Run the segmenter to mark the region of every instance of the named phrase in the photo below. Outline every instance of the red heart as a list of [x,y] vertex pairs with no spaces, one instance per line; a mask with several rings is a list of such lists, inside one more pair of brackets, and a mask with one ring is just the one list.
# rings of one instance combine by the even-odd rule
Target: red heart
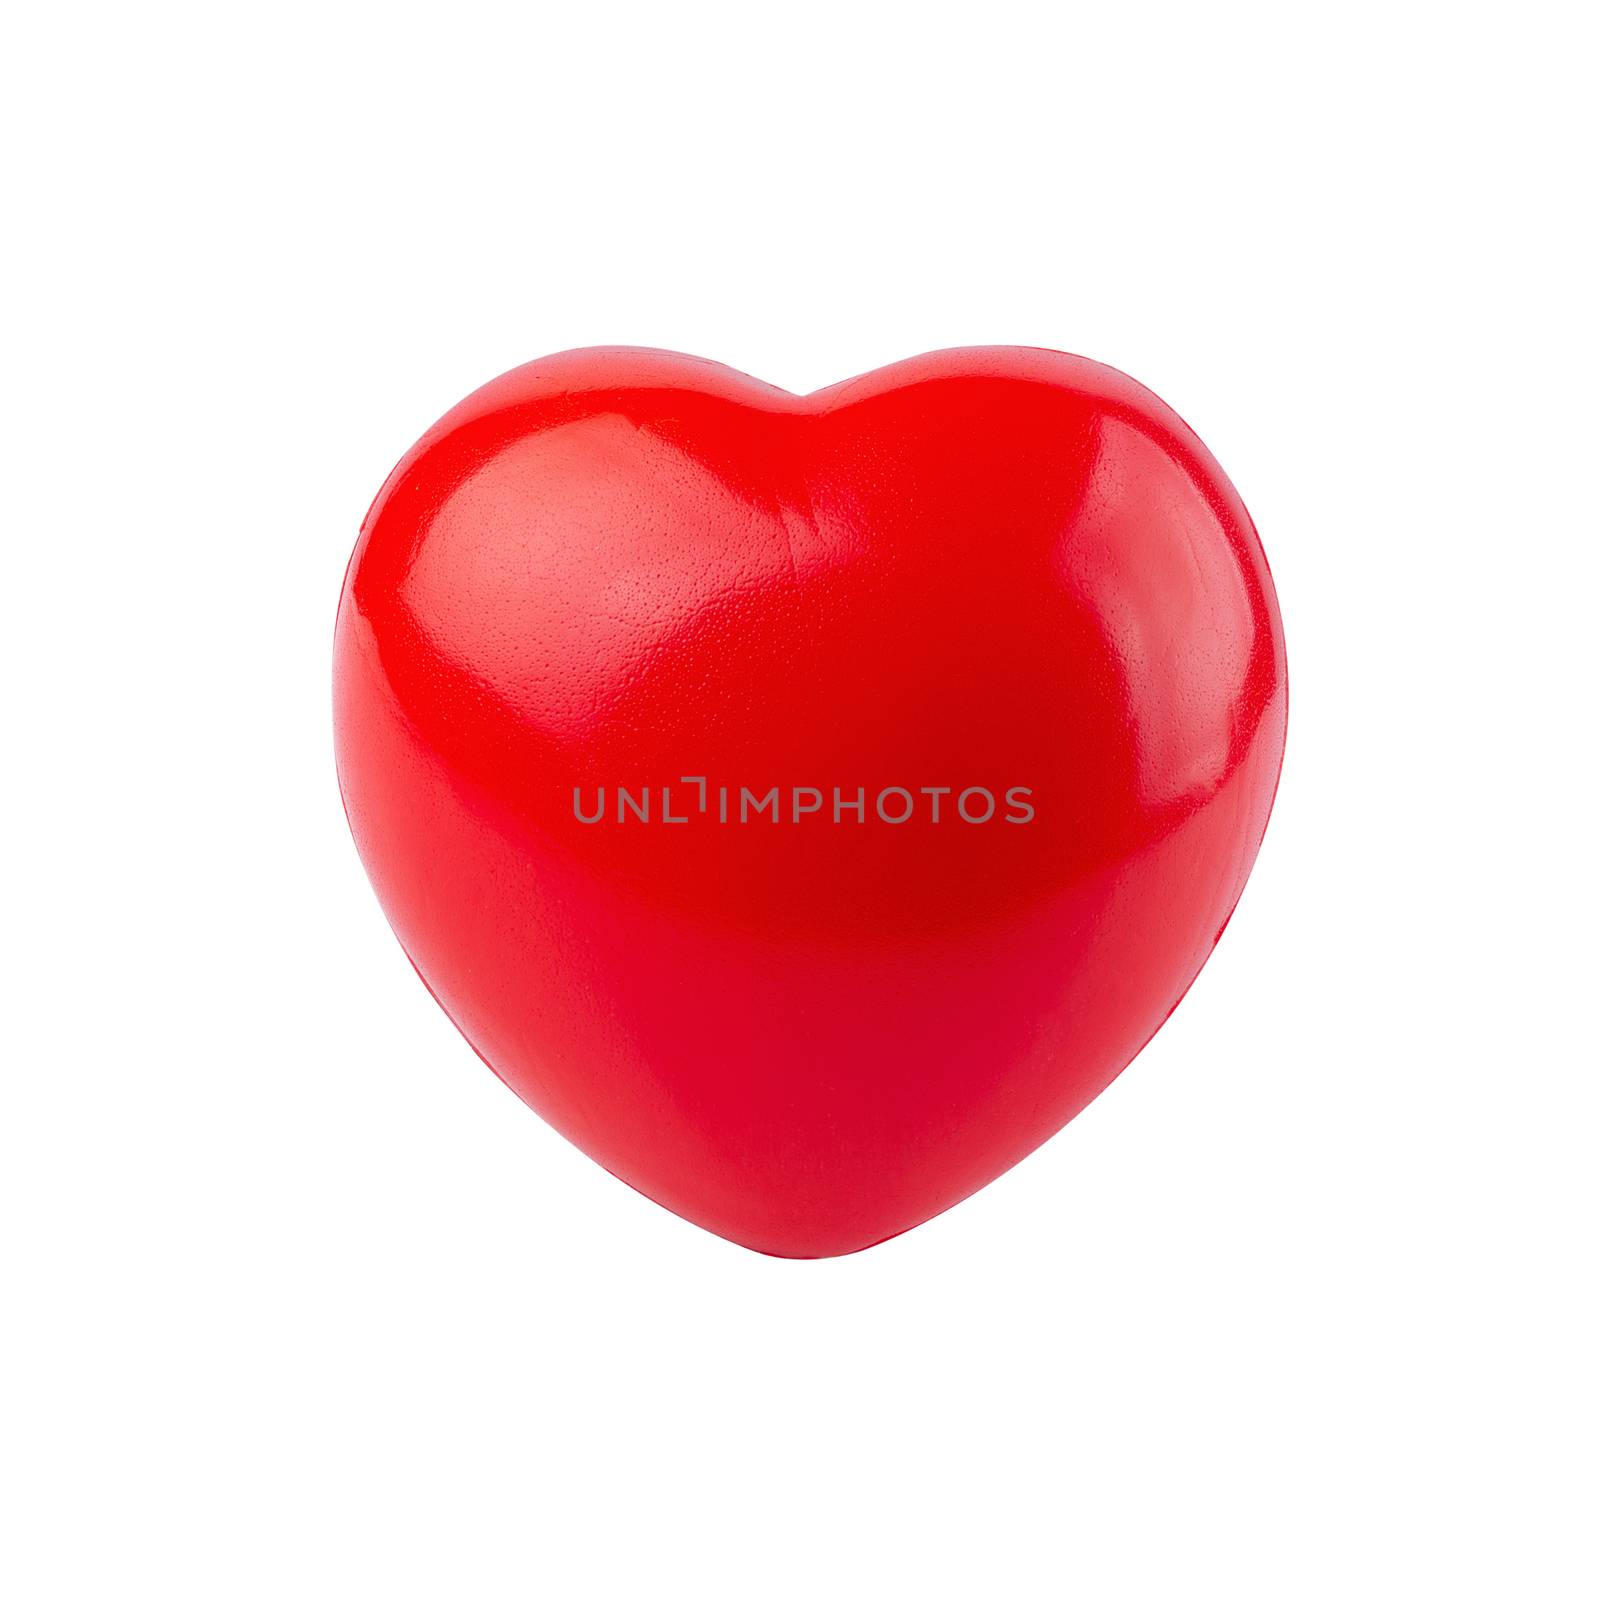
[[1024,1157],[1102,1091],[1172,1012],[1222,933],[1260,845],[1280,767],[1286,715],[1285,651],[1271,578],[1247,512],[1207,450],[1165,404],[1116,371],[1061,353],[999,347],[929,354],[802,399],[700,359],[628,348],[568,352],[513,370],[457,406],[403,458],[370,510],[346,578],[335,638],[335,721],[340,784],[356,844],[395,931],[434,996],[496,1073],[556,1128],[614,1174],[682,1216],[757,1251],[822,1257],[872,1246],[956,1203]]

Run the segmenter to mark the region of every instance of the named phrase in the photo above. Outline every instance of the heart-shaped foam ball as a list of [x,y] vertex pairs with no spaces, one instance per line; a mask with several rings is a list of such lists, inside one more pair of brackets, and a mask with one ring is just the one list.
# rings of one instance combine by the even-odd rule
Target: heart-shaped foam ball
[[701,359],[627,348],[578,351],[531,363],[487,385],[440,420],[394,469],[368,515],[346,578],[336,632],[335,705],[339,779],[357,848],[415,969],[479,1054],[529,1105],[608,1170],[678,1214],[754,1249],[792,1257],[848,1253],[917,1225],[987,1183],[1056,1132],[1114,1078],[1170,1015],[1222,933],[1262,840],[1280,765],[1287,707],[1283,636],[1268,568],[1241,500],[1196,436],[1155,396],[1114,370],[1061,353],[997,347],[926,355],[801,399]]

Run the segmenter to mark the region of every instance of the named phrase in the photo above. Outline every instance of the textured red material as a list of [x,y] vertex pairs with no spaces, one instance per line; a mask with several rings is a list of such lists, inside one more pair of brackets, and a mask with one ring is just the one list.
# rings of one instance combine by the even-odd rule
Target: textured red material
[[1268,566],[1240,498],[1194,434],[1156,397],[1116,371],[1061,353],[996,347],[929,354],[801,399],[709,362],[651,350],[587,349],[533,362],[485,386],[433,427],[391,474],[362,527],[337,618],[334,689],[338,775],[356,845],[398,937],[433,994],[496,1073],[563,1134],[624,1181],[701,1226],[763,1252],[814,1257],[866,1248],[958,1202],[1037,1147],[1104,1089],[1171,1013],[1222,933],[1259,847],[1279,773],[1287,708],[1284,644]]

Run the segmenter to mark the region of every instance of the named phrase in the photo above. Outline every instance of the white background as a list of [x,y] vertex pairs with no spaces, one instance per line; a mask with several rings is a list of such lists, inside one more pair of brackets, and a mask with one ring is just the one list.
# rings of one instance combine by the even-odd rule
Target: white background
[[[5,52],[4,626],[6,803],[0,1589],[36,1597],[982,1597],[1591,1596],[1596,1592],[1594,861],[1595,362],[1591,83],[1571,12],[1552,5],[1036,6],[28,6]],[[798,1264],[749,1255],[648,1205],[562,1142],[484,1071],[416,981],[383,922],[344,829],[331,763],[328,660],[336,593],[360,517],[396,457],[455,399],[520,360],[590,342],[679,347],[803,391],[926,349],[978,341],[1053,345],[1108,361],[1148,383],[1197,427],[1250,503],[1280,586],[1293,680],[1288,765],[1260,864],[1216,959],[1148,1052],[1079,1122],[996,1186],[910,1236],[851,1259]]]

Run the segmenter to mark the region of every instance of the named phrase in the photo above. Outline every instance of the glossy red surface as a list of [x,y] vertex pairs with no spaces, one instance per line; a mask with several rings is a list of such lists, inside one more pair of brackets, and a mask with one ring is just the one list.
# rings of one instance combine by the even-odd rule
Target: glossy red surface
[[[335,708],[339,779],[356,844],[396,934],[435,997],[498,1076],[610,1172],[684,1217],[761,1252],[814,1257],[866,1248],[958,1202],[1037,1147],[1104,1089],[1170,1014],[1222,934],[1263,835],[1280,765],[1287,707],[1283,637],[1267,564],[1241,500],[1193,433],[1154,395],[1107,367],[1053,352],[997,347],[925,355],[803,399],[680,354],[621,349],[572,351],[509,372],[449,412],[396,467],[367,515],[336,623]],[[777,785],[782,815],[739,812]]]

